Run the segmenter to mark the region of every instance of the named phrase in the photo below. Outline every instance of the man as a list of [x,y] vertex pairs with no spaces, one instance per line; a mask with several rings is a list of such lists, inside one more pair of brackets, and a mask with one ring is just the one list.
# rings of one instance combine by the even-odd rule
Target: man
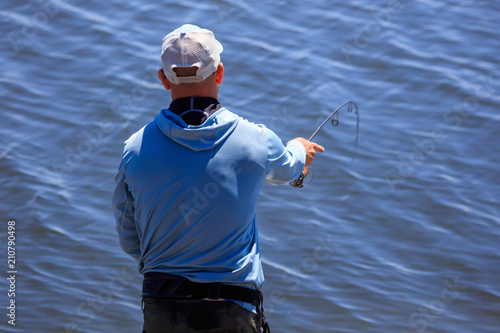
[[291,140],[285,147],[275,133],[263,126],[251,123],[226,109],[217,101],[219,85],[223,82],[224,68],[219,56],[223,49],[211,31],[192,25],[184,25],[163,38],[161,57],[162,67],[158,72],[159,79],[172,96],[170,108],[161,111],[154,120],[129,138],[126,142],[117,175],[113,204],[121,248],[138,262],[140,272],[144,274],[143,293],[144,333],[199,331],[222,332],[259,332],[266,326],[263,313],[262,296],[259,290],[264,280],[261,264],[255,213],[259,194],[263,181],[276,185],[288,184],[299,176],[304,167],[312,163],[316,151],[323,152],[323,147],[302,138]]

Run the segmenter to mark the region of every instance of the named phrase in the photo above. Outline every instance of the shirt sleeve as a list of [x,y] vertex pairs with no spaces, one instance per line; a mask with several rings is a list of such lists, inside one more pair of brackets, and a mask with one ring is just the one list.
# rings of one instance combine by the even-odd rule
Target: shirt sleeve
[[137,261],[139,261],[141,255],[140,246],[140,240],[136,229],[134,213],[135,214],[134,199],[128,188],[128,186],[125,180],[125,172],[123,169],[123,160],[115,177],[116,187],[113,196],[112,203],[120,245],[124,252],[130,255]]
[[306,152],[304,146],[299,141],[291,140],[285,148],[280,138],[272,131],[268,129],[269,135],[269,156],[268,160],[269,162],[268,172],[265,181],[273,185],[284,185],[288,184],[299,177],[304,167],[306,158]]

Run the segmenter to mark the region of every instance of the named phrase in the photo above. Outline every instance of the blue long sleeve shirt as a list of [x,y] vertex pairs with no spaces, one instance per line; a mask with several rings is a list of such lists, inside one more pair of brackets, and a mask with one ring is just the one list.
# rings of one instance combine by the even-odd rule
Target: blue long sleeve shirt
[[259,290],[264,280],[261,263],[255,212],[260,191],[264,181],[275,185],[288,184],[299,176],[305,164],[305,149],[300,142],[292,140],[285,147],[276,134],[262,125],[256,125],[219,106],[211,113],[205,114],[206,118],[200,125],[188,125],[181,116],[165,108],[155,119],[129,138],[125,143],[120,165],[115,178],[116,186],[112,201],[121,248],[137,261],[140,273],[161,272],[183,276],[195,282],[219,282],[238,285]]

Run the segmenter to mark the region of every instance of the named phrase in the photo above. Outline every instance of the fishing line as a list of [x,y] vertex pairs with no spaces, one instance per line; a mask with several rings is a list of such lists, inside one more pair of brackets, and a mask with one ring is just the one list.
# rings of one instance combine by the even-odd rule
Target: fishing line
[[[350,113],[354,112],[357,117],[355,146],[351,162],[351,164],[354,160],[356,155],[358,143],[359,131],[359,112],[357,104],[353,101],[346,101],[334,110],[321,124],[307,140],[311,141],[330,119],[333,126],[339,126],[339,110],[347,104],[348,107],[347,111]],[[308,171],[305,167],[300,176],[294,181],[289,185],[299,188],[304,187],[304,181],[308,174]],[[308,183],[312,182],[312,180]]]

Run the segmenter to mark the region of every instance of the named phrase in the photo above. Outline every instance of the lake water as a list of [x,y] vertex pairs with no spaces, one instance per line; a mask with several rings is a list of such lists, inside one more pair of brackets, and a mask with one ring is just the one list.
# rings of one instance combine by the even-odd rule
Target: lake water
[[[327,115],[345,100],[356,100],[360,111],[359,147],[354,162],[355,117],[341,109],[339,127],[326,126],[315,139],[327,149],[313,164],[314,180],[304,189],[264,185],[258,209],[258,223],[266,282],[263,289],[267,316],[273,332],[498,332],[500,328],[500,112],[500,2],[480,0],[414,1],[193,1],[86,1],[78,0],[22,1],[4,0],[0,11],[1,25],[0,100],[1,124],[0,148],[2,280],[0,284],[1,332],[141,332],[142,320],[140,305],[141,279],[134,261],[119,249],[110,202],[123,141],[170,104],[170,97],[156,78],[162,36],[186,22],[212,29],[224,47],[222,58],[226,71],[219,98],[223,105],[242,116],[271,128],[285,141],[297,136],[308,137]],[[15,221],[15,297],[8,296],[8,221]],[[15,326],[8,324],[9,300],[15,299]]]

